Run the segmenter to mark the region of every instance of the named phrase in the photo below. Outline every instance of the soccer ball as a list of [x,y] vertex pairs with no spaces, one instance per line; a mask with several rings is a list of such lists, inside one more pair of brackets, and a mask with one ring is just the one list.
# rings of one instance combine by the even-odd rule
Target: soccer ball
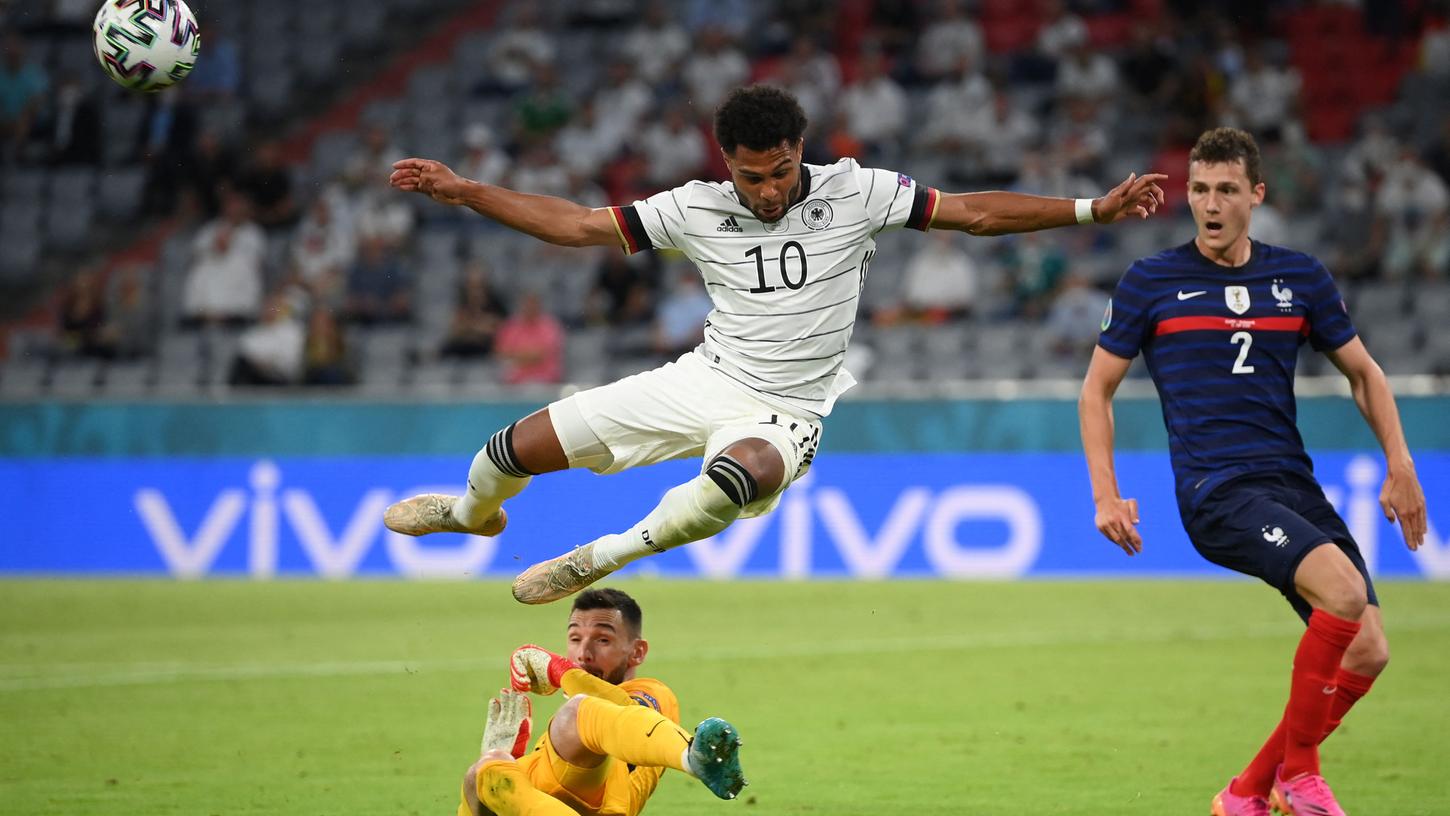
[[193,69],[200,47],[199,31],[195,17],[183,0],[106,0],[95,17],[93,28],[93,43],[95,54],[105,72],[120,85],[134,90],[155,92],[179,82]]

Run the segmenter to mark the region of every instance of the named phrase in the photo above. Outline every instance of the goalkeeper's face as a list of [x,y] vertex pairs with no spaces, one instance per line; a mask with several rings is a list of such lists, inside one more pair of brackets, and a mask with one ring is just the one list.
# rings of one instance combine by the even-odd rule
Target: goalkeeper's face
[[634,677],[636,667],[644,660],[648,647],[647,642],[631,631],[619,610],[613,609],[574,610],[570,617],[567,633],[568,640],[567,657],[585,671],[610,683],[618,684]]

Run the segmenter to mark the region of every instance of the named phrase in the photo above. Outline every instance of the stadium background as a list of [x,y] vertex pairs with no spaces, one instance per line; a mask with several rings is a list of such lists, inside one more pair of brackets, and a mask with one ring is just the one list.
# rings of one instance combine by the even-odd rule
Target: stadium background
[[[1064,196],[1097,195],[1134,169],[1169,172],[1170,207],[1151,222],[999,239],[883,234],[849,364],[864,380],[828,421],[814,473],[771,517],[630,568],[627,586],[653,610],[662,673],[683,687],[687,715],[738,710],[778,812],[956,812],[945,782],[901,801],[866,781],[812,788],[778,783],[831,773],[781,753],[796,737],[758,697],[761,684],[794,682],[773,660],[802,654],[853,689],[801,707],[814,728],[839,733],[849,711],[870,706],[889,658],[919,648],[972,684],[973,696],[935,708],[903,703],[901,727],[853,732],[853,762],[910,754],[944,719],[970,723],[949,746],[1009,741],[1001,751],[966,747],[981,813],[1036,803],[1040,813],[1196,808],[1251,740],[1202,710],[1176,714],[1181,701],[1084,682],[1080,704],[1142,704],[1134,728],[1078,718],[1023,727],[1011,712],[1065,703],[1047,654],[1070,654],[1085,679],[1152,663],[1158,682],[1204,692],[1226,670],[1231,694],[1272,700],[1292,618],[1249,581],[1181,582],[1220,575],[1190,549],[1175,515],[1158,404],[1137,364],[1117,408],[1123,491],[1142,500],[1147,551],[1130,561],[1095,533],[1073,404],[1108,292],[1129,260],[1192,237],[1180,183],[1193,137],[1215,123],[1247,126],[1264,146],[1269,202],[1254,214],[1255,237],[1317,253],[1335,274],[1368,346],[1391,375],[1429,502],[1431,534],[1412,556],[1374,503],[1383,460],[1338,377],[1319,356],[1301,358],[1301,424],[1324,483],[1387,583],[1399,702],[1347,747],[1392,813],[1447,813],[1430,768],[1376,760],[1449,724],[1430,679],[1450,669],[1450,598],[1430,580],[1449,577],[1450,397],[1450,194],[1450,31],[1444,2],[748,2],[462,2],[455,0],[193,2],[205,38],[198,70],[173,92],[142,98],[109,85],[89,50],[91,0],[4,7],[4,140],[0,192],[0,573],[6,574],[0,707],[22,737],[6,751],[0,790],[26,814],[88,801],[191,814],[218,791],[258,809],[369,810],[356,800],[447,807],[479,716],[477,676],[518,640],[557,641],[554,619],[509,605],[502,585],[130,582],[122,577],[495,577],[635,519],[689,469],[673,464],[606,479],[573,473],[541,479],[516,502],[512,527],[496,542],[392,537],[380,525],[381,506],[424,485],[457,490],[467,459],[493,429],[565,392],[650,367],[691,344],[708,304],[681,259],[553,248],[384,186],[389,162],[405,154],[442,158],[466,175],[595,204],[624,202],[690,177],[723,178],[708,119],[722,91],[751,79],[788,84],[808,107],[807,160],[853,155],[950,191],[1001,188]],[[1146,756],[1171,745],[1179,765],[1125,804],[1110,758],[1083,756],[1066,733]],[[194,721],[236,738],[269,708],[297,719],[236,748],[257,776],[214,780],[231,747],[207,746]],[[373,695],[405,696],[372,731],[304,714],[316,708],[373,709]],[[324,795],[301,780],[355,766],[395,786]],[[704,603],[734,610],[738,633],[715,634],[724,658],[692,645]],[[1036,762],[1074,801],[1035,800],[1002,780]],[[112,758],[137,747],[152,761],[98,782],[85,771],[100,744]],[[1053,578],[1017,584],[835,583],[834,578]],[[682,786],[662,792],[672,813],[709,806]],[[356,737],[353,753],[329,753],[310,730]],[[430,746],[389,766],[393,733]],[[317,759],[274,758],[271,741],[306,744]],[[649,576],[733,578],[729,583],[654,581]],[[871,624],[822,611],[880,611]],[[217,684],[238,697],[218,709]]]

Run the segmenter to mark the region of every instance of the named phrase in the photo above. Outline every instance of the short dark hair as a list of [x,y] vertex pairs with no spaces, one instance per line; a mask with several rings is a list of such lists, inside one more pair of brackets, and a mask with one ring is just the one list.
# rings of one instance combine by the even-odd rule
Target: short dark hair
[[1252,135],[1242,129],[1227,127],[1220,127],[1205,132],[1200,136],[1189,155],[1189,163],[1200,162],[1211,164],[1242,161],[1250,184],[1256,187],[1261,181],[1261,153]]
[[733,154],[737,147],[742,145],[750,150],[763,151],[777,147],[783,142],[793,145],[800,141],[807,127],[807,118],[796,97],[786,90],[766,85],[755,85],[734,89],[715,111],[714,130],[717,141],[725,152]]
[[630,629],[633,637],[638,637],[642,632],[642,612],[637,602],[623,591],[612,588],[591,588],[579,593],[572,606],[573,611],[585,611],[599,609],[611,609],[619,611],[624,622]]

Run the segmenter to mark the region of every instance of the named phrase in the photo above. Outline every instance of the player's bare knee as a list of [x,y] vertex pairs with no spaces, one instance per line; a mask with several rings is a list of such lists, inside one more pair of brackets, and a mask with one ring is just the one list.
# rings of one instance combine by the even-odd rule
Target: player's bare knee
[[1358,621],[1363,614],[1367,605],[1367,601],[1363,579],[1356,575],[1356,581],[1346,577],[1323,588],[1318,592],[1319,605],[1327,612],[1345,620]]
[[722,453],[739,463],[750,475],[754,480],[756,489],[755,499],[765,498],[773,495],[781,489],[785,481],[785,463],[779,451],[770,443],[762,439],[746,439],[733,444]]
[[547,406],[516,422],[510,437],[513,453],[520,465],[532,474],[539,474],[563,470],[569,467],[568,459],[554,427]]

